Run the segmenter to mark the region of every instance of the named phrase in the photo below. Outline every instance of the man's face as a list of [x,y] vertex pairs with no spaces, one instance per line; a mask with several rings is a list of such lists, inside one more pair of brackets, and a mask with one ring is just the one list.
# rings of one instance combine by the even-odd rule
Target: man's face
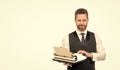
[[76,25],[79,30],[82,31],[86,30],[87,25],[88,23],[88,19],[86,14],[77,14],[75,20]]

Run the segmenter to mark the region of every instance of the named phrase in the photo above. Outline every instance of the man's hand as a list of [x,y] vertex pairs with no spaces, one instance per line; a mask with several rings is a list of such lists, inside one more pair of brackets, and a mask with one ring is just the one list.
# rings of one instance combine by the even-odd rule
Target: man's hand
[[83,50],[79,50],[77,53],[81,54],[92,59],[93,57],[93,55],[92,54],[87,52]]
[[72,67],[72,64],[65,62],[63,62],[64,65]]

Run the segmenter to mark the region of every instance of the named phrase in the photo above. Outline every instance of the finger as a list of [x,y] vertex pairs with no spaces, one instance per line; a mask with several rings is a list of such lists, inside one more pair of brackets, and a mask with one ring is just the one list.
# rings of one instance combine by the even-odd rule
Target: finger
[[81,50],[80,49],[77,53],[81,54],[83,51]]
[[81,54],[84,56],[86,56],[86,54],[84,53]]
[[72,67],[72,64],[69,64],[70,67]]
[[70,64],[66,62],[63,62],[63,64],[69,66]]
[[67,66],[73,67],[72,66],[72,64],[68,63],[67,62]]
[[67,63],[63,62],[64,65],[67,65],[65,64]]

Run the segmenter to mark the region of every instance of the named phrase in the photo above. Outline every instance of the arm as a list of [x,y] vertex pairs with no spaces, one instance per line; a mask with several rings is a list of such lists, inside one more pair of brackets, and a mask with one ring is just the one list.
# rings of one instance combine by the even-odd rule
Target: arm
[[68,35],[64,37],[62,41],[62,47],[64,48],[68,48],[66,49],[70,50],[69,47],[69,39]]
[[106,55],[105,50],[102,44],[102,40],[98,37],[99,36],[95,34],[96,42],[96,48],[97,52],[96,53],[92,53],[93,57],[93,61],[96,61],[105,60]]
[[[68,36],[65,36],[62,41],[62,46],[63,48],[67,48],[69,51],[69,41]],[[63,63],[64,65],[72,67],[72,65],[68,63],[64,62]]]

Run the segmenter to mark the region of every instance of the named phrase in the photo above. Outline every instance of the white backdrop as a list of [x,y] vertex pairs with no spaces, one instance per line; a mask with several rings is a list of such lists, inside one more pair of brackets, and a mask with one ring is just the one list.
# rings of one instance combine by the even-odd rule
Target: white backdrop
[[52,46],[61,46],[61,41],[64,36],[71,32],[75,30],[76,28],[74,21],[74,14],[75,10],[82,7],[88,9],[90,21],[89,22],[88,30],[95,32],[101,37],[104,46],[106,50],[107,56],[105,61],[102,61],[96,62],[96,70],[111,70],[115,69],[119,70],[120,68],[119,64],[120,66],[119,59],[120,59],[119,54],[120,45],[119,44],[120,35],[119,28],[120,23],[119,19],[120,15],[120,1],[118,0],[89,0],[0,0],[0,70],[49,70],[66,70],[66,66],[60,63],[54,62],[52,61],[53,51],[54,53]]

